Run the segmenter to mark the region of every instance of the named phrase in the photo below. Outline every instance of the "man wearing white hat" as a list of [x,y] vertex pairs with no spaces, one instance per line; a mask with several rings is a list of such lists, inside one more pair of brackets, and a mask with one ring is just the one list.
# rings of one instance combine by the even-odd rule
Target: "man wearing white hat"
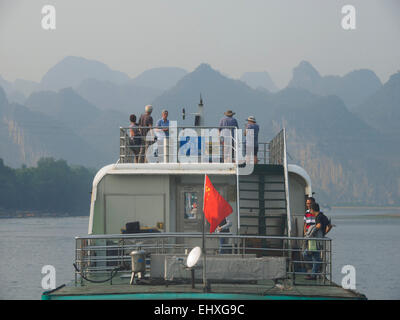
[[254,147],[254,163],[256,164],[258,161],[257,155],[258,151],[258,140],[259,126],[256,122],[256,120],[254,116],[249,116],[247,120],[248,122],[246,125],[244,134],[247,136],[251,133],[247,130],[252,130],[252,134],[254,138],[253,145],[251,145],[251,142],[246,140],[246,149],[247,147],[247,146],[252,147]]

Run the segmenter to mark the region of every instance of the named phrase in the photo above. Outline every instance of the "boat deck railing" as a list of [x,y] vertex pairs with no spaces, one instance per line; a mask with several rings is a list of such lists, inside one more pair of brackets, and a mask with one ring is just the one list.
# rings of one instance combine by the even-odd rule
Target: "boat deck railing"
[[[252,130],[247,131],[231,127],[213,127],[175,126],[171,125],[165,132],[166,127],[145,127],[137,126],[133,128],[129,127],[120,127],[120,148],[119,163],[188,163],[186,162],[238,163],[246,161],[246,155],[254,156],[254,139]],[[257,155],[258,163],[269,164],[269,142],[259,142]],[[136,133],[136,138],[131,138],[131,129]],[[152,149],[147,153],[148,148]]]
[[[82,237],[76,237],[75,264],[75,285],[87,277],[102,275],[107,278],[107,274],[114,273],[131,273],[131,258],[129,254],[133,251],[144,250],[147,256],[146,271],[150,272],[150,262],[152,254],[186,255],[194,246],[194,240],[200,247],[202,242],[202,233],[139,233],[135,234],[105,235],[90,235]],[[206,257],[234,255],[236,259],[245,258],[247,254],[251,254],[257,257],[271,256],[286,257],[286,269],[287,277],[295,283],[298,275],[304,276],[314,263],[318,265],[318,272],[314,274],[321,280],[317,284],[324,285],[330,285],[332,281],[332,253],[331,238],[312,238],[315,242],[316,246],[311,253],[319,259],[306,260],[303,256],[308,238],[276,236],[258,236],[223,234],[206,234]],[[222,248],[218,240],[222,237],[226,239]]]

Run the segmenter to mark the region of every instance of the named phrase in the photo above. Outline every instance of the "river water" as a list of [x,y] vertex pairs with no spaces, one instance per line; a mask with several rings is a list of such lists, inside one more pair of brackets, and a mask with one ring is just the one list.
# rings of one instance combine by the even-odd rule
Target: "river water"
[[[341,272],[343,265],[354,265],[356,272],[356,290],[364,294],[370,299],[400,299],[400,209],[387,209],[335,208],[324,213],[332,219],[332,223],[336,225],[328,235],[333,241],[333,280],[340,285],[344,276]],[[72,281],[74,274],[72,264],[74,260],[75,236],[87,234],[88,217],[67,217],[65,218],[35,218],[13,219],[0,219],[0,299],[39,299],[43,290],[41,286],[42,276],[42,267],[46,265],[54,265],[56,272],[56,286]]]

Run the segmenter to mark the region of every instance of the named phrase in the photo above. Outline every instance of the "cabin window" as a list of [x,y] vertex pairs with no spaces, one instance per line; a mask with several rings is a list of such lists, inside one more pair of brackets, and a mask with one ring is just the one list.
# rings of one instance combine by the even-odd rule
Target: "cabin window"
[[199,214],[198,207],[198,197],[197,192],[185,192],[184,195],[185,208],[184,215],[185,219],[197,219],[197,215]]

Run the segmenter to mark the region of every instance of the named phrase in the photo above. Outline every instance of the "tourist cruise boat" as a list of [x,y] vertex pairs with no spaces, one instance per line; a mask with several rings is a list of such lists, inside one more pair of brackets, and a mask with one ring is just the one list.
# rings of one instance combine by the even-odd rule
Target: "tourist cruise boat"
[[[233,151],[221,155],[221,144],[218,138],[213,140],[212,132],[220,134],[220,128],[208,128],[201,125],[201,103],[194,127],[171,126],[168,139],[159,139],[154,145],[161,142],[161,147],[147,153],[151,161],[143,163],[133,163],[133,150],[129,144],[129,128],[120,128],[120,153],[118,161],[99,170],[94,179],[90,203],[88,234],[76,237],[75,261],[71,262],[75,268],[75,275],[72,282],[42,294],[43,300],[94,299],[131,299],[136,300],[163,299],[249,299],[253,300],[286,299],[367,299],[364,295],[338,286],[332,280],[332,247],[330,238],[315,239],[319,242],[320,266],[317,280],[306,280],[307,271],[312,266],[301,255],[306,240],[303,236],[303,219],[305,211],[305,197],[312,194],[311,178],[301,166],[287,163],[285,128],[268,142],[259,144],[258,161],[255,165],[251,157],[243,157],[240,131],[234,128],[227,128],[234,133],[232,141],[223,145],[232,145]],[[209,177],[220,194],[234,209],[227,219],[232,223],[228,233],[208,233],[209,226],[202,213],[205,174]]]

